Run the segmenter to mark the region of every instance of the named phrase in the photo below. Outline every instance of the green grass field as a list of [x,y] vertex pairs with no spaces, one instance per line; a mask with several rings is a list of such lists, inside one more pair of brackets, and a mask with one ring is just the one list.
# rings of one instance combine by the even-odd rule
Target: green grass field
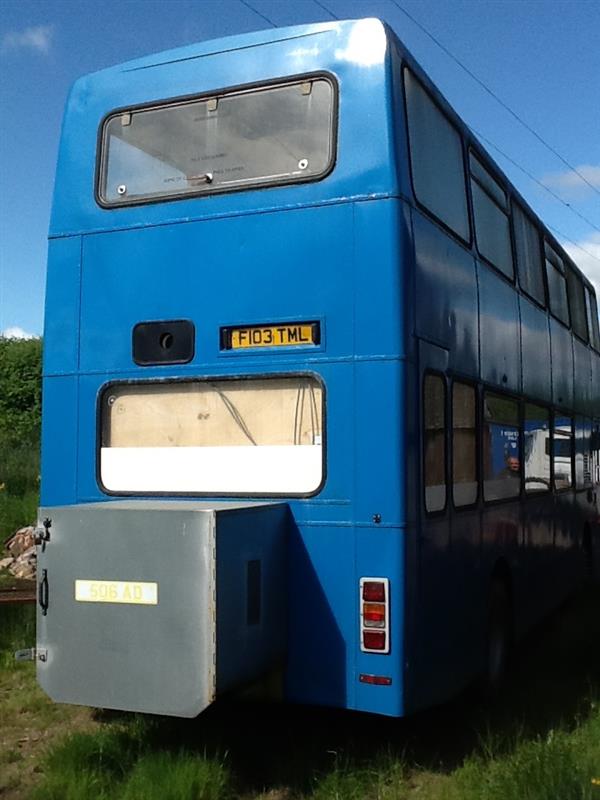
[[509,684],[495,702],[484,706],[470,695],[403,721],[329,710],[281,705],[219,702],[195,720],[173,720],[85,710],[51,704],[35,686],[32,665],[13,665],[8,653],[17,647],[32,643],[31,610],[12,611],[12,620],[2,612],[0,639],[0,797],[4,800],[220,800],[547,800],[600,800],[600,589],[589,589],[570,601],[518,648]]

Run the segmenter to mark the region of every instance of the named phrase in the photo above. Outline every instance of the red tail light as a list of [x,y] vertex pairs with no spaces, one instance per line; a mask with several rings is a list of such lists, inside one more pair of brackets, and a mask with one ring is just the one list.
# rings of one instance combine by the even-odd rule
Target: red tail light
[[363,631],[363,645],[366,650],[384,651],[386,648],[386,633],[381,631]]
[[385,602],[385,585],[384,581],[374,581],[363,579],[362,588],[362,598],[364,601],[379,602]]
[[392,678],[387,676],[383,676],[367,674],[359,674],[359,682],[375,685],[379,685],[388,686],[392,684]]
[[388,654],[390,650],[390,642],[389,611],[390,607],[389,594],[389,580],[385,578],[361,578],[360,583],[360,617],[361,651],[382,654]]

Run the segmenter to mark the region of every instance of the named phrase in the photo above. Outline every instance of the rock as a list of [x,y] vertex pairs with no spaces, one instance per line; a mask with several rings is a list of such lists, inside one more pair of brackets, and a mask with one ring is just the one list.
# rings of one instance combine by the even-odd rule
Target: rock
[[9,570],[15,577],[23,579],[30,579],[35,578],[36,572],[36,559],[37,561],[35,546],[34,544],[33,546],[24,551],[15,559],[9,567]]
[[34,526],[28,526],[18,530],[6,541],[5,545],[11,555],[15,558],[19,556],[25,551],[35,546],[35,541]]
[[13,558],[11,557],[7,557],[9,558],[0,559],[0,570],[9,567],[13,562]]

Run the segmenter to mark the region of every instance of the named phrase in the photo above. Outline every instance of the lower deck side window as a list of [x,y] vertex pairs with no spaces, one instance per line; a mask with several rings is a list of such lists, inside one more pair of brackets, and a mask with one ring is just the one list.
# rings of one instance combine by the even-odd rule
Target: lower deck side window
[[446,391],[444,381],[440,375],[428,374],[424,378],[423,395],[423,418],[424,422],[423,443],[423,464],[425,492],[425,505],[428,512],[442,511],[446,505],[446,447],[445,442],[446,420]]
[[549,413],[547,409],[533,404],[525,404],[524,417],[524,459],[525,491],[529,493],[549,491],[551,484],[551,464],[549,443],[550,437]]
[[555,489],[558,491],[571,488],[573,485],[573,421],[570,417],[557,415],[554,420],[553,435],[553,445],[552,449],[553,457],[554,481]]
[[323,390],[319,381],[311,376],[278,377],[123,384],[108,387],[101,399],[101,419],[100,478],[104,489],[114,493],[161,493],[243,495],[307,495],[318,491],[323,479]]
[[454,382],[452,389],[452,430],[453,496],[454,503],[456,507],[474,504],[478,495],[477,470],[477,438],[476,391],[473,386],[458,382]]
[[521,468],[521,461],[519,427],[519,409],[517,401],[504,397],[486,392],[484,396],[483,446],[483,463],[484,497],[487,502],[518,496],[520,492]]

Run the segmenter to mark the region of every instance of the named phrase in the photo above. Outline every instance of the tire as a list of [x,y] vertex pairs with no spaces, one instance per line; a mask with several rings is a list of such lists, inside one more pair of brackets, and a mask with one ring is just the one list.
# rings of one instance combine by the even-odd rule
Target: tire
[[492,582],[490,588],[486,641],[484,681],[484,690],[487,695],[495,695],[500,689],[505,681],[508,670],[512,645],[513,633],[511,603],[505,583],[496,577]]

